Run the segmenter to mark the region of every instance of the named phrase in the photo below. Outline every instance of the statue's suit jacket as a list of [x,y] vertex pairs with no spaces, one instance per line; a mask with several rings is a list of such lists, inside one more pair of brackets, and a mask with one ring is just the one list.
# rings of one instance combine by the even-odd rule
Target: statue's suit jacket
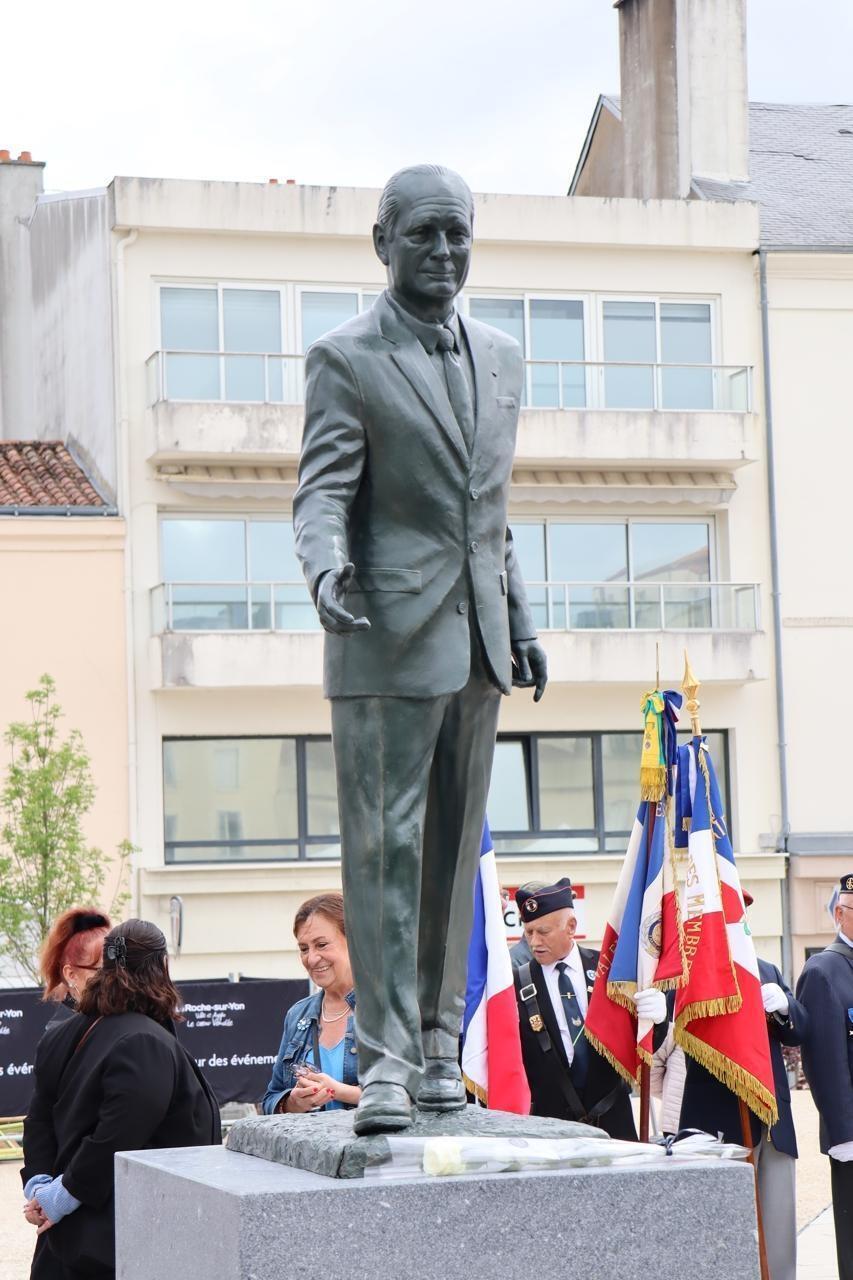
[[441,373],[383,293],[371,309],[329,333],[310,348],[306,362],[306,418],[294,512],[296,548],[314,598],[322,574],[352,561],[357,571],[345,605],[352,614],[369,616],[371,630],[346,636],[326,635],[324,688],[330,698],[372,695],[429,698],[457,691],[466,684],[470,663],[469,619],[475,618],[492,679],[505,694],[511,689],[511,640],[536,637],[507,522],[507,504],[523,375],[523,360],[517,343],[499,331],[460,315],[471,354],[476,386],[476,429],[470,456],[452,410]]

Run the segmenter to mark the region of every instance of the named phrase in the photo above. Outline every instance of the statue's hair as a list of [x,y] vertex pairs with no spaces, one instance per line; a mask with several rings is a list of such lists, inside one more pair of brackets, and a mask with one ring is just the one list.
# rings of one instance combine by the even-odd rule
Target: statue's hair
[[428,175],[458,183],[467,195],[472,221],[474,214],[474,203],[473,196],[467,184],[459,174],[445,166],[430,164],[419,164],[404,168],[394,173],[387,182],[380,197],[377,218],[377,222],[387,234],[393,233],[400,206],[400,187],[410,175]]

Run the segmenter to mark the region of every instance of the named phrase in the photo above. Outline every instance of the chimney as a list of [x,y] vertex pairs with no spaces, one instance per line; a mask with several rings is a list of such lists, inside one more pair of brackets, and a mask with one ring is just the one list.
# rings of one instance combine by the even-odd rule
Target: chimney
[[0,153],[0,438],[30,438],[35,434],[33,332],[32,298],[29,223],[38,197],[43,189],[43,163],[33,161],[29,152],[21,152],[16,161],[5,148]]
[[619,12],[622,117],[625,195],[643,198],[687,198],[693,177],[711,178],[725,183],[748,180],[748,109],[746,63],[745,0],[614,0]]

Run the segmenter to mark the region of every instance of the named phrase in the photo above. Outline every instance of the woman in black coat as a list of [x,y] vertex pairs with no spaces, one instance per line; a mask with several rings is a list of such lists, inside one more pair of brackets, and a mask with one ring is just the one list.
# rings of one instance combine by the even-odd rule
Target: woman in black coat
[[[50,1253],[61,1262],[66,1280],[111,1280],[115,1273],[114,1198],[114,1155],[118,1151],[215,1144],[221,1141],[217,1102],[193,1059],[176,1040],[173,1022],[180,998],[169,976],[165,937],[154,924],[132,919],[112,930],[104,940],[103,967],[90,981],[80,1000],[80,1012],[47,1032],[39,1048],[35,1101],[24,1127],[26,1218],[46,1234]],[[40,1106],[39,1093],[52,1098],[50,1107]],[[32,1275],[38,1277],[37,1258]]]

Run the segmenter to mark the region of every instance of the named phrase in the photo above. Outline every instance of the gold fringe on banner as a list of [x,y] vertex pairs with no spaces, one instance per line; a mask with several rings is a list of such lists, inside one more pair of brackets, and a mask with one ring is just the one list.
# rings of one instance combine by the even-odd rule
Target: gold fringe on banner
[[467,1091],[476,1097],[483,1106],[488,1107],[488,1101],[487,1092],[480,1085],[476,1083],[464,1072],[462,1072],[462,1079]]
[[607,1046],[606,1047],[595,1034],[590,1032],[586,1024],[583,1031],[587,1039],[597,1052],[601,1054],[621,1077],[628,1083],[632,1085],[637,1083],[639,1079],[639,1066],[635,1074],[628,1071]]
[[[766,1126],[771,1127],[778,1121],[778,1109],[774,1093],[748,1071],[692,1033],[687,1024],[698,1018],[721,1016],[738,1012],[742,1006],[742,997],[738,989],[736,994],[711,1000],[696,1001],[680,1012],[675,1022],[674,1036],[676,1043],[749,1107]],[[697,752],[697,762],[703,776],[713,845],[718,888],[722,897],[716,853],[715,817],[711,806],[710,777],[703,746]],[[734,964],[729,953],[729,962],[734,986],[738,986]]]
[[681,1026],[682,1018],[676,1024],[675,1039],[685,1052],[696,1060],[734,1094],[743,1100],[762,1122],[770,1128],[778,1122],[778,1108],[774,1094],[750,1073]]

